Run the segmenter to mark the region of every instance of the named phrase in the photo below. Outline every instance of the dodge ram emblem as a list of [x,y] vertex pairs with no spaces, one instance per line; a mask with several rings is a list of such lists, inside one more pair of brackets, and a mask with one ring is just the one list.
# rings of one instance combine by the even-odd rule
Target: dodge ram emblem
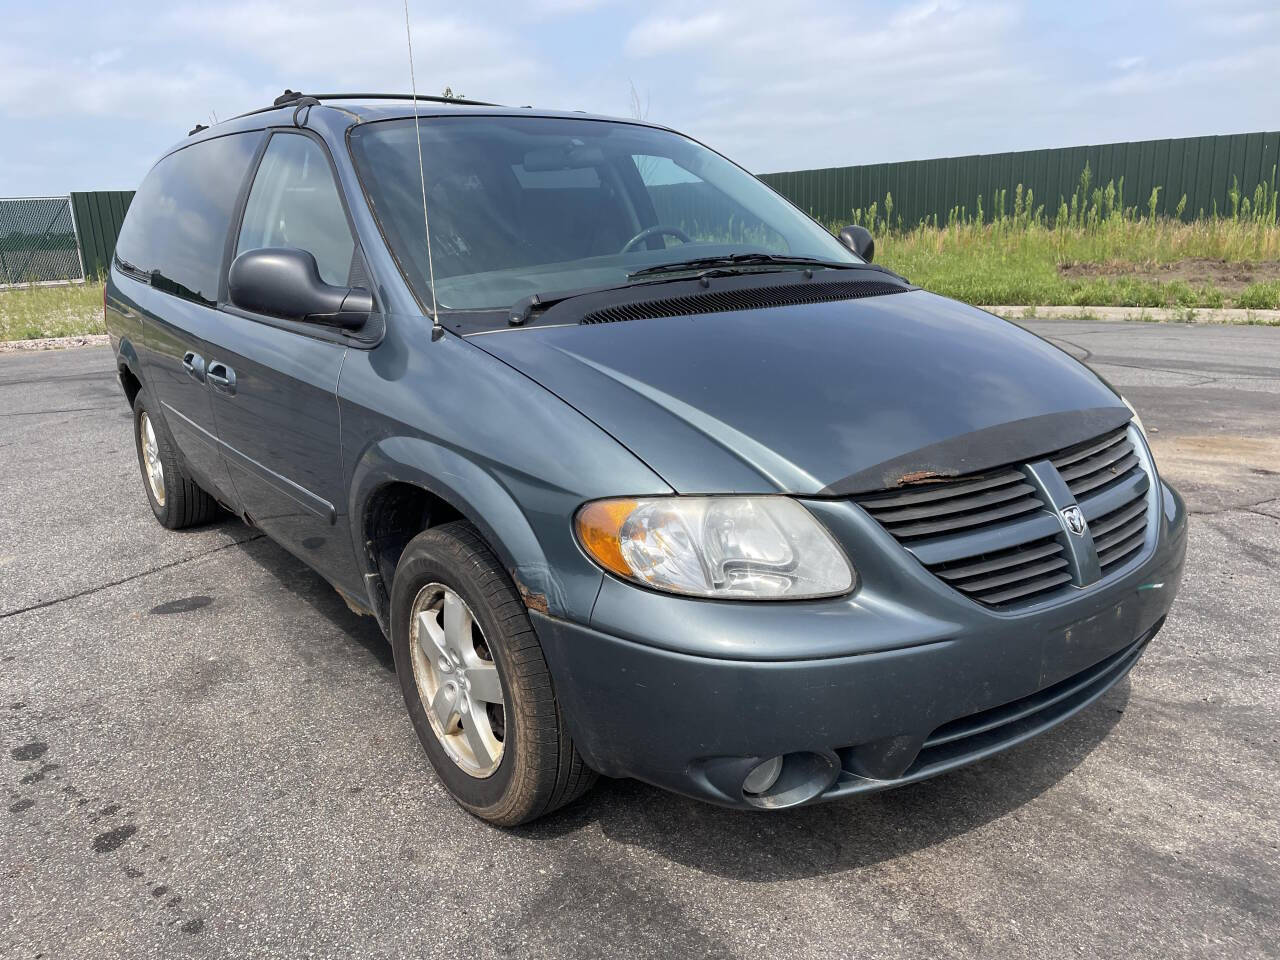
[[1068,530],[1073,534],[1077,536],[1083,536],[1087,528],[1087,524],[1084,515],[1078,506],[1072,505],[1061,510],[1061,516]]

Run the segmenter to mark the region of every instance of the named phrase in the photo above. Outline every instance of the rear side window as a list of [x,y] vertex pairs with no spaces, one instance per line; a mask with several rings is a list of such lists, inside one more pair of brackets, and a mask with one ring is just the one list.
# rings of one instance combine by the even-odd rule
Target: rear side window
[[218,297],[220,272],[230,222],[245,175],[261,141],[261,131],[224,136],[186,147],[162,159],[149,173],[133,199],[116,245],[116,256],[126,270],[147,275],[155,288],[212,307]]
[[322,149],[310,137],[294,134],[278,134],[273,137],[264,154],[247,201],[236,253],[263,248],[293,248],[310,252],[316,259],[321,279],[332,285],[346,285],[354,251],[354,242],[327,158]]

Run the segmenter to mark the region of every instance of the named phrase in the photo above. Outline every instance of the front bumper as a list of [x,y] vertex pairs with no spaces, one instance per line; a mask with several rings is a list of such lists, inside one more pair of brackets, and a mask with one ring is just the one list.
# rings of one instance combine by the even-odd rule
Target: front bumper
[[[786,604],[715,603],[663,596],[607,579],[590,626],[533,614],[568,728],[585,760],[604,775],[634,777],[686,795],[730,806],[778,807],[883,789],[935,775],[1000,751],[1058,724],[1099,697],[1126,674],[1163,623],[1179,586],[1186,549],[1186,514],[1179,496],[1162,484],[1157,535],[1152,549],[1126,573],[1069,599],[1016,615],[988,610],[950,591],[910,558],[904,559],[858,511],[833,506],[824,518],[845,543],[880,539],[858,564],[865,582],[854,596],[841,601]],[[742,780],[758,762],[780,754],[788,757],[779,786],[762,797],[743,793]]]

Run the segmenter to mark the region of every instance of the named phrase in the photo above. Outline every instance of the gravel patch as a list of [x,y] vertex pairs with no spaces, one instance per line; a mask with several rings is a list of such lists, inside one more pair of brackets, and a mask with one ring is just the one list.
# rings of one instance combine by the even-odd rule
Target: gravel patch
[[1165,308],[1097,306],[1036,306],[1011,305],[1007,306],[987,306],[982,309],[1007,319],[1109,321],[1280,326],[1280,310],[1258,310],[1235,308]]
[[40,338],[20,340],[8,340],[0,341],[0,353],[24,351],[39,351],[94,346],[106,346],[109,341],[107,334],[90,334],[77,336]]

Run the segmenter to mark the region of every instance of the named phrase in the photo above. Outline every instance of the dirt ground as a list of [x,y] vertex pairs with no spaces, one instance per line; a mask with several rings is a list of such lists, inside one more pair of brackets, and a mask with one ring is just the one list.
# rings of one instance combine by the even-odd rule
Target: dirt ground
[[1064,278],[1079,279],[1104,276],[1126,276],[1138,279],[1164,283],[1180,280],[1193,287],[1211,284],[1227,295],[1237,294],[1253,283],[1280,280],[1280,261],[1249,262],[1245,261],[1232,262],[1205,258],[1194,258],[1166,263],[1136,264],[1131,262],[1115,261],[1104,263],[1072,263],[1059,265],[1059,272]]

